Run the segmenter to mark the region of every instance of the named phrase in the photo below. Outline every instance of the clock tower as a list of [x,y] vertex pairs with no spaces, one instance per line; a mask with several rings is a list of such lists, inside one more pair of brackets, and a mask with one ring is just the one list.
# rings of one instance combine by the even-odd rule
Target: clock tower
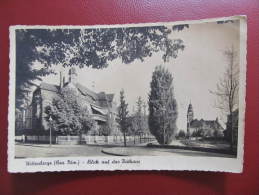
[[187,137],[190,137],[190,124],[194,117],[194,114],[192,104],[190,103],[188,107],[187,114]]

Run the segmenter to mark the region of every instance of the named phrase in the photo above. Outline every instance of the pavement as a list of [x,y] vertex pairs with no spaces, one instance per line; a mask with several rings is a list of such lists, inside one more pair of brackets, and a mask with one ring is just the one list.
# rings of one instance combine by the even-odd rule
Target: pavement
[[[119,147],[123,146],[123,143],[111,144],[102,144],[80,145],[66,145],[52,144],[51,146],[48,144],[38,144],[24,143],[16,142],[15,147],[15,158],[29,158],[50,157],[68,157],[75,156],[73,157],[86,156],[107,156],[110,154],[106,154],[101,151],[105,148],[107,148],[105,149],[112,147]],[[140,146],[144,146],[148,143],[138,143],[135,145]],[[135,144],[132,142],[127,142],[128,147],[129,146],[133,146]]]
[[235,158],[235,156],[233,155],[217,153],[210,152],[206,152],[189,150],[179,149],[162,148],[158,148],[138,147],[113,147],[111,148],[104,148],[102,151],[103,153],[116,156],[199,156],[214,157],[218,157]]

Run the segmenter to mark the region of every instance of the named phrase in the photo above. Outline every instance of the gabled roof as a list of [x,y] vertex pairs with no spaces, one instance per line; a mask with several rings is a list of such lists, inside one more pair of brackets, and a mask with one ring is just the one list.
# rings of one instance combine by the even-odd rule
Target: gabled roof
[[87,95],[91,96],[94,100],[98,100],[98,98],[97,94],[86,87],[80,84],[81,83],[77,83],[75,84],[78,89],[83,95]]
[[114,94],[107,94],[104,92],[96,93],[92,91],[86,87],[80,84],[81,83],[76,83],[76,86],[80,92],[84,95],[88,95],[92,97],[95,101],[105,101],[107,100],[109,102],[113,101]]
[[[76,83],[75,86],[82,94],[82,95],[87,96],[87,95],[93,98],[93,100],[97,101],[105,101],[112,102],[114,97],[114,94],[107,94],[104,92],[96,93],[92,91],[86,87],[80,84],[81,83]],[[60,88],[59,86],[43,82],[42,82],[39,88],[43,90],[46,90],[58,93]],[[64,86],[64,87],[68,85],[68,83],[67,82]]]
[[57,92],[59,91],[59,86],[51,84],[50,84],[43,82],[42,82],[39,87],[41,89],[50,91]]

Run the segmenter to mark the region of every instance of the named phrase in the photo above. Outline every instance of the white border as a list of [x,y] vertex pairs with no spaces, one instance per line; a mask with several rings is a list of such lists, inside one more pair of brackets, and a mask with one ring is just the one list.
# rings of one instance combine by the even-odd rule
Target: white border
[[[25,25],[21,25],[11,26],[9,30],[10,46],[10,51],[9,56],[10,60],[9,85],[9,100],[8,123],[8,172],[14,173],[37,172],[60,171],[96,170],[190,170],[213,171],[221,171],[226,172],[241,173],[243,169],[243,158],[244,150],[243,151],[244,140],[245,112],[246,78],[246,63],[247,21],[246,16],[234,16],[230,17],[215,18],[198,20],[172,22],[154,23],[125,24],[107,25],[93,25],[87,26],[65,25],[56,26],[38,25],[29,26]],[[52,29],[57,29],[68,28],[72,29],[103,28],[126,27],[149,26],[188,24],[197,24],[207,22],[223,21],[225,20],[240,20],[240,78],[239,101],[239,117],[238,140],[238,147],[237,158],[209,157],[199,157],[177,156],[177,158],[168,156],[146,156],[124,157],[64,157],[42,158],[37,158],[15,159],[15,143],[14,139],[15,135],[15,86],[16,60],[15,29]],[[80,166],[71,165],[55,166],[50,165],[50,166],[41,165],[37,166],[26,166],[25,162],[28,161],[42,161],[41,160],[53,163],[57,160],[61,160],[65,161],[70,160],[80,161]],[[141,163],[121,164],[117,165],[113,164],[107,165],[100,164],[96,165],[85,164],[88,159],[103,161],[101,160],[120,160],[125,159],[139,160]]]

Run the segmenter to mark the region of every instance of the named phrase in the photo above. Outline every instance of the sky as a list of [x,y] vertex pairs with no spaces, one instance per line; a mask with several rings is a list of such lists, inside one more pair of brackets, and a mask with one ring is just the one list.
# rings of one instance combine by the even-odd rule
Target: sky
[[[178,116],[177,123],[178,129],[186,130],[186,120],[187,109],[190,102],[192,103],[194,111],[194,118],[208,120],[214,120],[218,117],[224,128],[225,118],[221,111],[215,108],[215,95],[211,94],[209,90],[214,91],[219,80],[222,76],[227,66],[227,60],[223,53],[227,49],[233,48],[239,49],[239,26],[238,22],[221,24],[212,23],[193,24],[181,31],[174,31],[169,35],[173,39],[179,38],[182,39],[186,48],[180,53],[176,59],[172,59],[166,63],[162,62],[161,53],[158,53],[149,58],[145,58],[144,62],[138,61],[126,65],[122,64],[120,60],[115,60],[111,62],[107,68],[99,70],[89,68],[77,69],[78,75],[78,82],[89,88],[96,92],[104,91],[107,93],[115,93],[115,100],[119,105],[119,91],[124,88],[126,99],[129,105],[129,110],[132,112],[134,106],[136,107],[137,98],[141,96],[144,101],[148,102],[148,94],[150,91],[150,85],[152,73],[157,65],[161,65],[166,67],[172,73],[175,97],[178,105]],[[50,75],[43,78],[43,81],[54,84],[59,84],[59,73],[56,76]],[[67,68],[64,72],[68,72]]]

